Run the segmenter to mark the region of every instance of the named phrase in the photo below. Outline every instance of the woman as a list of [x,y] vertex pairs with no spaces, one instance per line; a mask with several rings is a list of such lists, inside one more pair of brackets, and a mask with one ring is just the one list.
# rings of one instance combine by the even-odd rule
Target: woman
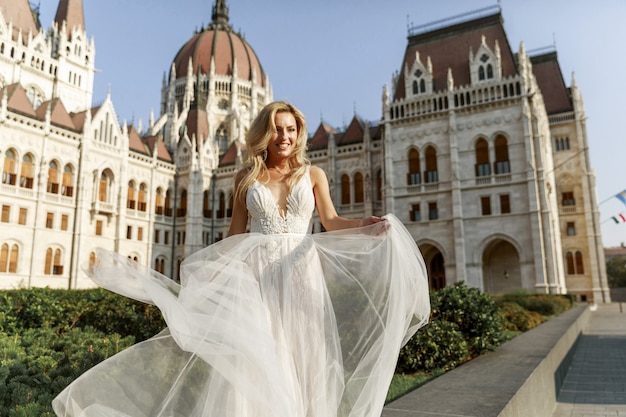
[[[307,132],[303,115],[289,103],[277,102],[265,106],[253,123],[247,137],[247,167],[237,175],[232,219],[228,238],[202,250],[186,259],[181,267],[181,285],[112,253],[100,252],[92,278],[102,286],[160,307],[169,328],[151,339],[130,348],[86,372],[53,401],[58,416],[238,416],[330,417],[341,416],[380,416],[400,347],[429,318],[428,288],[424,264],[412,238],[394,216],[353,220],[338,216],[331,201],[327,179],[322,169],[311,167],[305,157]],[[315,207],[328,233],[309,234],[311,217]]]

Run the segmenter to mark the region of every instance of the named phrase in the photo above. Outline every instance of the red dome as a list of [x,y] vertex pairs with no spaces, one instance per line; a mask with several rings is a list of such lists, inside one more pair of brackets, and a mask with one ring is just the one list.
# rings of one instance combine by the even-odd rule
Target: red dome
[[252,81],[253,72],[256,72],[256,80],[260,85],[265,86],[265,74],[256,54],[252,48],[239,34],[235,33],[229,25],[224,23],[213,23],[205,29],[195,34],[179,51],[174,59],[176,78],[186,77],[190,58],[192,58],[193,66],[193,74],[197,75],[198,71],[207,75],[211,70],[212,57],[214,58],[215,74],[232,76],[236,59],[238,74],[234,74],[237,78]]

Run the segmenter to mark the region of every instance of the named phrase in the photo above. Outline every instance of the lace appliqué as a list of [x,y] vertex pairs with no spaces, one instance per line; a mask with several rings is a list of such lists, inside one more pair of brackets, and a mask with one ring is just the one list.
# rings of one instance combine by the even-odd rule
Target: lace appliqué
[[309,173],[307,172],[293,188],[287,198],[287,204],[285,213],[281,214],[279,207],[270,190],[264,185],[257,181],[252,184],[247,192],[246,203],[251,219],[251,232],[267,234],[306,234],[309,230],[309,226],[315,204]]

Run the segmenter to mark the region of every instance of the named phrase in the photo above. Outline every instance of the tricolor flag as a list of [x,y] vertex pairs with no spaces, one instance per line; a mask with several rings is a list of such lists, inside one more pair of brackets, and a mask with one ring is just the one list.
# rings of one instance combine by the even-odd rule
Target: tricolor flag
[[626,205],[626,190],[623,191],[615,196],[617,198],[621,201]]
[[612,218],[615,223],[626,222],[626,216],[625,216],[621,213],[617,215],[619,216],[612,216]]

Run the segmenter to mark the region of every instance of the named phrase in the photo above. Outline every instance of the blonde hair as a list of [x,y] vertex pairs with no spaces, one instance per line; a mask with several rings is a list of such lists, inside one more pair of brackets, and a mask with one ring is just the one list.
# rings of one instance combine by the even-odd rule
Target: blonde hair
[[269,173],[264,158],[264,154],[273,135],[276,131],[275,118],[277,113],[286,112],[291,113],[296,120],[297,132],[296,142],[293,151],[286,162],[292,173],[286,182],[290,190],[305,173],[307,168],[310,163],[306,157],[307,141],[308,135],[304,116],[295,106],[283,101],[277,101],[266,105],[259,113],[252,123],[246,136],[247,154],[245,164],[247,171],[241,180],[234,196],[241,202],[245,204],[245,197],[248,189],[261,174]]

